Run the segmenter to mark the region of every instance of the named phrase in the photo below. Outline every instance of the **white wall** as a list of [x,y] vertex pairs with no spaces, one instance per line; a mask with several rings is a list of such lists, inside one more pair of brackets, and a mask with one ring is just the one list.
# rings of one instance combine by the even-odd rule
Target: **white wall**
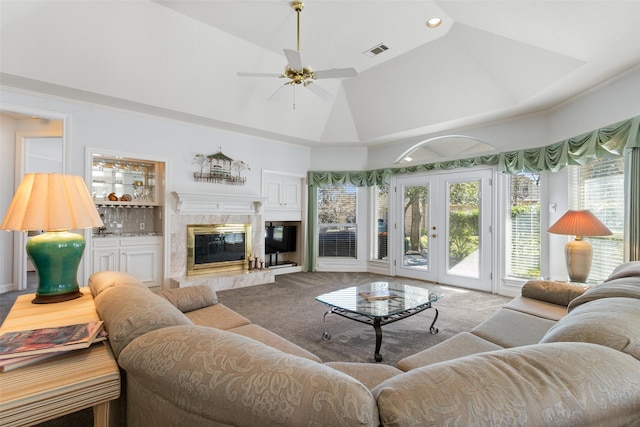
[[329,148],[313,148],[311,151],[311,170],[316,171],[333,171],[342,170],[349,171],[368,170],[368,150],[365,148],[339,148],[331,147]]
[[[2,154],[0,157],[0,172],[2,173],[0,181],[0,212],[2,212],[2,220],[11,200],[15,188],[15,182],[12,174],[14,170],[15,148],[15,120],[0,115],[0,151]],[[13,280],[13,272],[12,267],[14,263],[13,244],[13,232],[6,232],[0,231],[0,286],[4,288],[11,285]]]
[[[310,151],[306,148],[185,123],[158,118],[109,108],[3,89],[0,93],[0,109],[10,110],[17,105],[22,109],[46,110],[69,114],[68,137],[70,152],[67,173],[85,176],[85,151],[87,147],[166,158],[168,162],[167,193],[174,191],[196,193],[261,195],[261,169],[304,174],[310,169]],[[247,179],[247,185],[241,186],[196,182],[191,178],[197,167],[191,163],[195,153],[214,154],[221,148],[228,157],[248,163],[251,169],[242,173]],[[14,179],[14,125],[2,121],[2,129],[0,169],[0,209],[3,218],[15,190]],[[12,251],[9,234],[2,233],[0,244],[0,286],[11,280]],[[167,199],[170,203],[174,198],[169,195]]]
[[[390,144],[377,145],[369,150],[367,169],[374,169],[395,166],[391,163],[401,154],[417,143],[434,137],[446,135],[464,135],[480,139],[496,147],[496,153],[527,148],[546,146],[616,122],[640,115],[640,66],[635,69],[581,96],[568,101],[554,109],[541,114],[533,114],[510,120],[449,131],[425,136],[421,138]],[[460,156],[458,158],[472,157],[476,155]],[[435,162],[449,159],[433,159]]]

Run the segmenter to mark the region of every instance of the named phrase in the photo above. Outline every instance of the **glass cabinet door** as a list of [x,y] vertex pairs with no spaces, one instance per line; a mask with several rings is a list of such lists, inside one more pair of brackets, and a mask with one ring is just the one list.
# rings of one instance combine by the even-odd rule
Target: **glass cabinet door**
[[121,202],[134,204],[153,205],[157,202],[155,190],[155,177],[156,169],[154,163],[139,160],[108,157],[94,155],[92,163],[92,196],[97,203]]

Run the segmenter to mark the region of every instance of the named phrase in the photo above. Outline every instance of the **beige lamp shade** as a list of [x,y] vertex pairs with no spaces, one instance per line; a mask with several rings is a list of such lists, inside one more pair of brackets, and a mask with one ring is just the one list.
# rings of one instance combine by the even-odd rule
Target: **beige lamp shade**
[[99,227],[103,225],[102,221],[82,177],[72,175],[32,173],[24,176],[8,209],[0,229],[19,231],[42,230],[46,231],[65,230]]
[[592,260],[592,248],[591,244],[582,240],[582,236],[600,236],[611,235],[612,233],[599,219],[588,210],[569,210],[554,224],[547,231],[551,233],[566,235],[576,235],[575,240],[567,242],[565,246],[565,257],[566,265],[570,280],[573,282],[586,282],[591,268]]
[[25,231],[45,230],[45,233],[34,236],[27,241],[26,251],[35,266],[39,282],[36,295],[32,302],[37,304],[61,302],[76,298],[81,296],[77,279],[78,267],[85,248],[85,241],[82,235],[70,232],[68,230],[97,227],[104,225],[82,178],[78,176],[55,174],[26,174],[18,188],[0,228],[4,230]]

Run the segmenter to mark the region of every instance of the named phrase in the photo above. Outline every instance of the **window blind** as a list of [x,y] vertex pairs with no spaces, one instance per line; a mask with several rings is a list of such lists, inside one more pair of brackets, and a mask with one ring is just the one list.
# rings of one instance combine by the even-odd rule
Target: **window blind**
[[569,171],[569,186],[570,192],[569,208],[576,210],[588,209],[612,231],[613,235],[609,236],[595,237],[584,236],[584,240],[592,244],[593,248],[593,255],[592,266],[589,279],[599,281],[606,279],[614,268],[623,262],[624,252],[623,240],[624,232],[624,158],[605,159],[596,160],[583,166],[571,167]]
[[512,175],[510,188],[511,206],[510,218],[507,222],[509,231],[507,235],[508,240],[507,245],[510,249],[507,254],[507,276],[521,278],[534,278],[540,276],[540,232],[540,199],[539,174],[520,173],[516,175]]
[[356,187],[350,186],[326,186],[318,188],[318,257],[344,257],[357,258],[357,223],[356,219],[357,197]]

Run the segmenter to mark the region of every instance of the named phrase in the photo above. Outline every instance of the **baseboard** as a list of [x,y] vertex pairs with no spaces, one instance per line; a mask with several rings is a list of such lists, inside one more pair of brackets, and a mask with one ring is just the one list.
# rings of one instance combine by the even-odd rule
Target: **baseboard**
[[0,293],[10,292],[11,291],[15,290],[14,283],[9,283],[5,284],[1,284],[0,287]]

